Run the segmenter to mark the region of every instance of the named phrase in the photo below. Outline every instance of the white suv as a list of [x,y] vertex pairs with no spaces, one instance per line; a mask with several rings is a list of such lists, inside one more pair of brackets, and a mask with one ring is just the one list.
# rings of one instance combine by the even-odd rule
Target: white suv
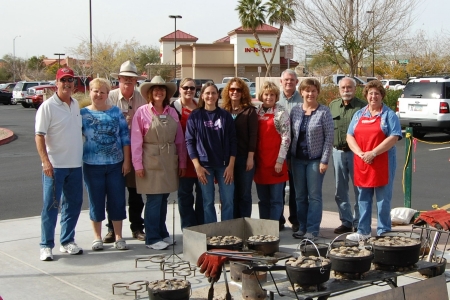
[[404,86],[402,81],[401,80],[393,79],[384,79],[380,81],[385,89],[393,90],[397,90],[404,89],[405,86]]
[[428,132],[445,132],[450,133],[450,76],[424,77],[412,79],[406,85],[402,95],[397,102],[397,114],[400,120],[401,126],[413,127],[413,135],[418,138],[422,137]]

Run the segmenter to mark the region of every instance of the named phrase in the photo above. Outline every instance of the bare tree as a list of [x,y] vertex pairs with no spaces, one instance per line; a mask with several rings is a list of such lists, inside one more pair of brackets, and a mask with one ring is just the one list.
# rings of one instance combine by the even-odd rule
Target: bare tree
[[326,52],[329,56],[342,70],[349,69],[349,73],[353,76],[357,70],[359,62],[363,59],[364,51],[371,51],[374,45],[375,51],[384,47],[400,36],[412,23],[412,13],[417,4],[417,0],[410,0],[406,2],[402,0],[316,0],[312,1],[306,0],[297,0],[296,17],[297,22],[289,27],[293,35],[299,42],[307,45],[311,50],[322,51]]

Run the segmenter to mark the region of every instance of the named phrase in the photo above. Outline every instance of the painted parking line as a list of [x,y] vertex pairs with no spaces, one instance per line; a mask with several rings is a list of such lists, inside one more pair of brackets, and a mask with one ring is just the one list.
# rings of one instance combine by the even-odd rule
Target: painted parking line
[[450,149],[450,147],[443,147],[441,148],[429,149],[429,151],[434,151],[445,150]]

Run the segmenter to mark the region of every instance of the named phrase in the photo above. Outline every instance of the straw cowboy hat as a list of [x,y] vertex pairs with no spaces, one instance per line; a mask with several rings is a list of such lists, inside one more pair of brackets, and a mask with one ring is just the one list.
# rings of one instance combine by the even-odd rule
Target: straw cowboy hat
[[120,76],[136,77],[138,81],[139,80],[145,80],[146,78],[147,77],[138,75],[136,65],[130,61],[126,61],[121,65],[119,73],[111,73],[110,76],[116,79]]
[[154,76],[151,81],[152,82],[145,82],[141,84],[139,88],[141,94],[144,98],[148,100],[148,93],[149,89],[153,86],[165,86],[166,88],[166,99],[170,100],[171,97],[175,94],[177,87],[176,83],[170,82],[165,82],[163,78],[160,76]]

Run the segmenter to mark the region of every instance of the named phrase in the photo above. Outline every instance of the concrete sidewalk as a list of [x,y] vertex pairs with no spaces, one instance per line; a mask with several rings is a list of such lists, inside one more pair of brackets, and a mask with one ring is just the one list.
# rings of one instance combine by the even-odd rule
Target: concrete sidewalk
[[[103,251],[95,252],[91,250],[93,235],[90,224],[88,211],[83,211],[78,222],[76,233],[76,241],[84,250],[84,254],[71,256],[59,253],[59,225],[56,231],[56,246],[53,252],[55,261],[49,262],[39,261],[40,217],[28,218],[0,221],[0,271],[0,295],[4,300],[15,299],[134,299],[134,293],[125,289],[116,289],[116,294],[112,295],[112,284],[120,282],[131,282],[141,280],[153,281],[162,279],[163,275],[158,263],[144,262],[139,262],[135,269],[135,259],[155,254],[172,254],[172,248],[160,251],[147,249],[143,243],[131,237],[128,220],[124,222],[123,235],[130,247],[128,251],[119,251],[113,248],[111,244],[106,244]],[[329,242],[337,236],[332,232],[340,223],[337,213],[325,211],[323,215],[319,242]],[[175,204],[173,211],[173,204],[169,204],[167,219],[167,225],[170,232],[172,231],[172,216],[175,209],[175,235],[177,242],[174,252],[182,256],[182,235],[180,227],[178,209]],[[191,299],[204,299],[209,285],[203,275],[198,272],[188,277],[193,289],[193,295]],[[380,286],[372,286],[334,297],[332,299],[353,299],[389,289],[385,284]],[[280,246],[285,250],[295,251],[300,240],[293,239],[291,229],[287,226],[280,234]],[[414,273],[407,276],[398,277],[399,286],[425,279],[420,274]],[[223,276],[216,285],[216,299],[222,299],[225,295]],[[240,299],[240,292],[237,287],[232,285],[232,292],[235,299]],[[137,293],[138,299],[147,299],[148,295],[144,292]],[[257,205],[253,204],[253,217],[258,217]],[[409,225],[394,229],[410,230]],[[168,274],[166,278],[172,278]]]

